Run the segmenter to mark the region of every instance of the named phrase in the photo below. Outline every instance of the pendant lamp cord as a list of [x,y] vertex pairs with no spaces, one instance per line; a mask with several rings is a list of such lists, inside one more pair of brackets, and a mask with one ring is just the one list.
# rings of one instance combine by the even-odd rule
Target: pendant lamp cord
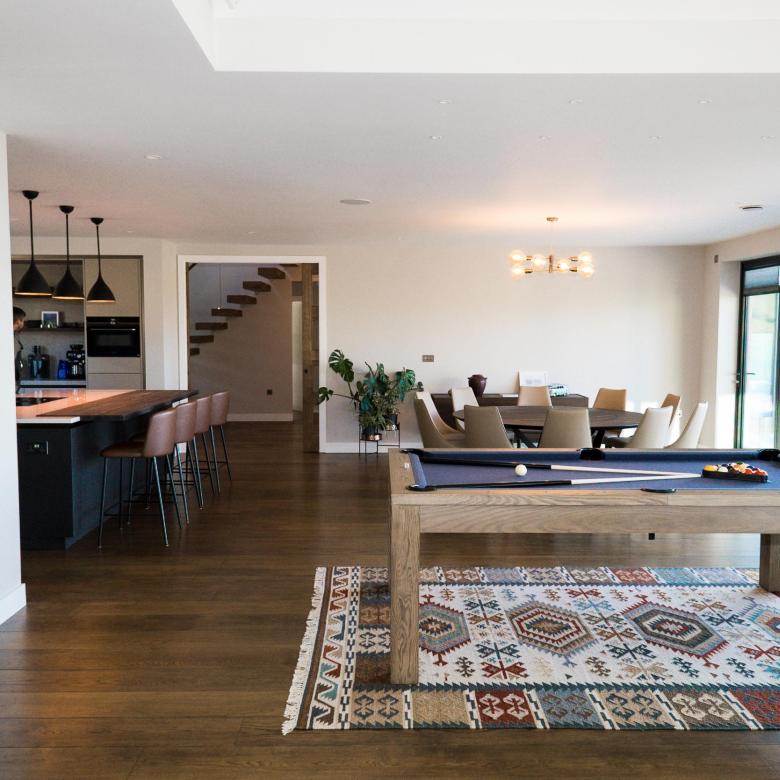
[[66,269],[69,270],[70,259],[69,242],[69,214],[67,213],[65,214],[66,218]]
[[31,263],[35,261],[34,247],[33,228],[33,216],[32,199],[28,199],[29,210],[30,232],[31,259]]
[[99,224],[96,224],[97,251],[98,253],[98,275],[102,277],[102,265],[101,258],[100,241],[99,228]]

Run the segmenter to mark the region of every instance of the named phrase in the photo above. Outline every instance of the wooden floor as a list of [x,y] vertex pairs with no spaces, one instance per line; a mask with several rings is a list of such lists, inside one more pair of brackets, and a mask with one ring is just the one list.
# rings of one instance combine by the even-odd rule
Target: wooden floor
[[[115,525],[108,526],[102,554],[91,536],[66,553],[29,553],[24,556],[23,577],[28,589],[28,608],[0,627],[0,778],[109,778],[388,777],[574,777],[578,778],[777,777],[780,773],[780,733],[537,731],[298,732],[281,737],[282,714],[310,602],[315,566],[351,563],[385,565],[386,458],[302,455],[298,430],[289,424],[231,424],[234,482],[202,512],[195,511],[191,527],[182,534],[173,529],[170,549],[164,549],[155,515],[140,510],[130,533],[121,538]],[[757,565],[757,537],[606,537],[424,536],[423,564],[559,564]]]

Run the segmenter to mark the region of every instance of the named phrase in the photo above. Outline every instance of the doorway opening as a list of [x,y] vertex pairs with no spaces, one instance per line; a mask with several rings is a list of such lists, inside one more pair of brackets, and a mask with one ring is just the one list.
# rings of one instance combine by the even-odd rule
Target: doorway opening
[[320,341],[323,337],[320,321],[320,289],[325,258],[314,257],[218,256],[179,256],[179,339],[180,385],[206,393],[228,390],[231,394],[229,421],[295,423],[305,451],[319,452],[321,420],[317,403],[317,389],[320,383]]
[[736,376],[737,390],[737,410],[735,443],[737,447],[756,448],[775,448],[780,440],[780,416],[777,411],[780,400],[780,282],[780,255],[756,261],[743,262],[741,273],[741,304],[738,363]]

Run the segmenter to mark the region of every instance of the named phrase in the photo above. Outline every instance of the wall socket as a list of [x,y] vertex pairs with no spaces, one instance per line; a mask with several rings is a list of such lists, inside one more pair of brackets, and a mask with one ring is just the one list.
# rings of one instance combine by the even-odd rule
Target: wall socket
[[433,363],[434,361],[434,355],[432,354],[423,354],[422,357],[422,362],[425,363]]
[[266,391],[267,396],[272,396],[273,394],[273,390],[269,388]]

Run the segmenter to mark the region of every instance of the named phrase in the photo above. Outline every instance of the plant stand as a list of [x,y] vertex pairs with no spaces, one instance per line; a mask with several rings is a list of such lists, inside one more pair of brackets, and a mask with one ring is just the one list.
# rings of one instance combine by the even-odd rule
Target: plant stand
[[[358,423],[358,454],[366,456],[369,454],[369,447],[372,443],[376,445],[374,454],[378,457],[381,447],[401,449],[401,427],[399,422],[393,429],[383,431],[383,438],[375,440],[364,438],[362,426]],[[396,434],[394,442],[388,442],[385,437],[392,432]]]

